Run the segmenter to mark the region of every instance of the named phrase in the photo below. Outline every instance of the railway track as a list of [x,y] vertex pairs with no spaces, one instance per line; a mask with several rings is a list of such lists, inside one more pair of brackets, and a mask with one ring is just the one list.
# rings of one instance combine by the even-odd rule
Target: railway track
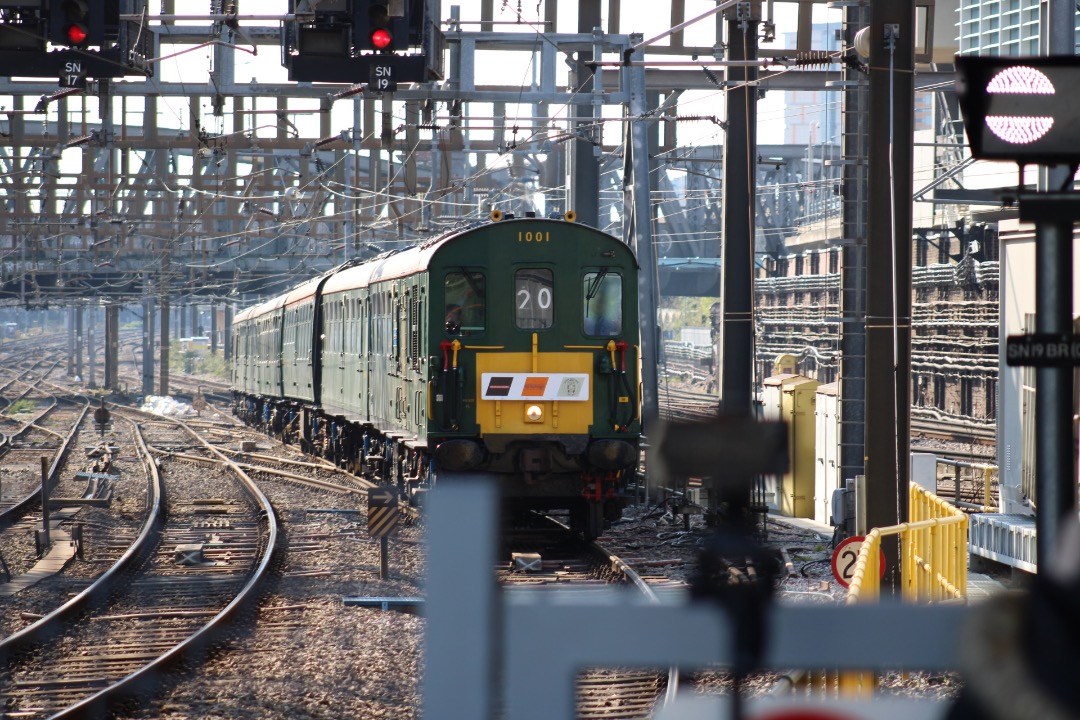
[[[341,594],[355,593],[358,586],[375,584],[369,580],[377,566],[368,555],[359,560],[361,548],[369,552],[372,545],[355,526],[364,519],[363,480],[323,474],[340,471],[333,464],[298,457],[293,450],[248,430],[238,430],[224,419],[188,419],[188,425],[199,430],[220,452],[239,463],[261,485],[283,488],[283,494],[300,493],[302,498],[288,513],[295,523],[284,552],[291,553],[282,581],[291,587],[257,610],[261,630],[217,664],[188,663],[201,680],[170,683],[174,688],[130,716],[143,718],[186,711],[188,717],[207,717],[222,707],[244,708],[256,696],[267,717],[302,716],[310,711],[303,698],[331,695],[323,689],[327,683],[350,689],[359,699],[340,716],[409,716],[415,706],[397,694],[411,682],[409,652],[391,644],[391,637],[419,631],[414,622],[396,613],[379,613],[375,610],[341,610]],[[627,678],[617,669],[595,670],[581,676],[578,695],[583,717],[647,717],[668,685],[663,668]],[[611,569],[608,560],[579,562],[545,553],[553,564],[546,568],[543,583],[559,589],[576,586],[581,593],[622,580],[618,571]],[[221,462],[193,448],[191,438],[158,442],[155,447],[170,454],[159,458],[163,466],[186,465],[199,477]],[[395,571],[387,585],[400,588],[421,575],[412,567]],[[658,575],[644,580],[661,592],[685,592],[685,584],[668,582]],[[349,637],[334,651],[331,646],[317,652],[316,635]],[[337,544],[351,554],[351,570],[327,552]],[[104,533],[87,542],[89,552],[95,544],[100,553],[90,556],[105,563]],[[370,687],[383,691],[385,706],[360,697]],[[257,451],[244,452],[237,447],[241,438],[259,438]],[[823,595],[808,580],[799,583],[797,592],[815,597]],[[273,652],[278,673],[253,666]],[[395,552],[419,554],[410,528],[410,541]],[[131,543],[118,537],[109,549],[114,555]],[[402,662],[396,666],[371,656],[381,652]],[[343,658],[332,668],[320,664],[327,657]],[[526,589],[537,589],[537,578],[525,577]],[[289,669],[304,667],[304,672],[293,678]],[[290,696],[282,690],[287,685],[298,686]],[[382,671],[381,679],[372,679],[368,673]],[[327,585],[338,595],[325,598]],[[262,675],[262,684],[250,677]]]
[[160,419],[140,419],[135,441],[141,464],[149,470],[147,509],[138,539],[125,550],[120,560],[68,602],[0,642],[0,657],[18,661],[0,676],[0,694],[5,712],[22,717],[98,717],[120,700],[154,690],[162,670],[186,658],[200,658],[204,650],[220,640],[221,627],[253,600],[268,572],[278,536],[273,509],[254,483],[238,468],[232,467],[234,478],[198,467],[198,482],[170,482],[168,521],[163,514],[163,483],[171,477],[192,472],[192,465],[170,457],[154,457],[142,435],[156,446],[184,445],[192,452],[216,454],[209,444],[199,443],[183,425]]
[[10,418],[16,425],[0,445],[0,529],[8,527],[26,514],[41,492],[43,471],[51,483],[55,481],[59,464],[71,445],[71,440],[89,412],[89,402],[85,399],[81,405],[52,396],[40,396],[33,411]]
[[[220,452],[230,461],[257,478],[264,479],[272,478],[337,494],[366,499],[370,491],[381,486],[370,480],[339,467],[327,460],[302,454],[292,447],[261,435],[245,425],[239,424],[236,429],[226,430],[217,423],[187,418],[184,423],[192,427],[198,426],[204,434],[235,439],[239,428],[248,436],[258,438],[256,449],[248,451],[236,447],[220,446]],[[226,458],[213,458],[191,455],[179,449],[168,450],[161,448],[160,453],[179,459],[206,464],[224,463]],[[407,522],[418,521],[421,515],[418,508],[402,505],[398,509]]]
[[[656,588],[661,585],[666,589],[685,589],[684,583],[664,580],[650,582],[644,579],[629,565],[608,549],[597,543],[584,544],[565,527],[547,518],[537,520],[542,526],[525,531],[514,530],[504,533],[503,561],[496,568],[496,575],[504,592],[534,592],[548,590],[562,592],[588,592],[610,588],[612,584],[625,584],[635,588],[651,601],[657,601]],[[672,669],[598,668],[583,671],[578,677],[576,694],[577,718],[581,720],[628,720],[651,717],[658,703],[677,688],[678,672]]]
[[[227,380],[217,379],[203,375],[191,375],[171,366],[169,374],[170,395],[190,403],[199,395],[210,404],[217,404],[219,412],[223,412],[220,408],[228,405],[232,398],[230,384]],[[133,341],[129,338],[121,338],[121,345],[124,349],[120,354],[119,371],[125,384],[130,388],[140,388],[142,383],[142,362],[141,341]]]
[[996,451],[996,427],[992,424],[977,424],[947,418],[921,417],[913,414],[911,421],[912,451],[931,452],[947,459],[989,462],[994,462]]

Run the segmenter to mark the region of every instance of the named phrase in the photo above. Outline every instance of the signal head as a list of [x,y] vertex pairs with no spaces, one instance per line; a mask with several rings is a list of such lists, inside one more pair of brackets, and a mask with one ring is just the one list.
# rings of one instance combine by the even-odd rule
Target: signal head
[[93,18],[90,5],[86,0],[53,0],[49,7],[51,29],[50,38],[54,45],[62,45],[75,48],[84,48],[90,44],[92,29],[95,24],[99,24],[100,18]]
[[1080,147],[1075,140],[1080,132],[1080,97],[1068,90],[1080,83],[1080,56],[977,56],[963,55],[955,57],[957,94],[972,156],[979,159],[1010,160],[1020,163],[1073,164],[1080,162]]

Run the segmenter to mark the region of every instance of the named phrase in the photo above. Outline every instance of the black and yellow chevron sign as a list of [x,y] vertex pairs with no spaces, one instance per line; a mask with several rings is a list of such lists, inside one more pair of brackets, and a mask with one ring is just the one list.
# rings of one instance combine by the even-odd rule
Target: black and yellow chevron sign
[[368,494],[368,524],[369,534],[375,538],[382,538],[388,536],[397,526],[399,517],[397,496],[393,489],[385,488],[372,488]]

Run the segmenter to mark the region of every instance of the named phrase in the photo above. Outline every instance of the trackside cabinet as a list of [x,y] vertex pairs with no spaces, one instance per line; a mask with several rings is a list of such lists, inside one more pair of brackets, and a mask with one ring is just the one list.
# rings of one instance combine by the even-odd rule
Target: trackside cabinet
[[[792,373],[785,373],[781,372],[764,379],[762,395],[762,411],[763,419],[767,421],[778,421],[783,417],[782,408],[783,387],[787,384],[802,376]],[[780,500],[782,477],[778,476],[770,476],[765,478],[765,500],[773,511],[782,512]]]
[[777,498],[780,512],[788,516],[814,518],[815,450],[815,417],[816,393],[820,381],[797,375],[782,374],[765,379],[763,397],[765,419],[783,419],[788,425],[789,456],[791,460],[791,470],[779,479]]
[[839,382],[820,385],[817,389],[817,394],[815,411],[816,423],[816,456],[814,482],[814,520],[824,524],[831,524],[831,499],[833,491],[843,485],[840,479],[839,448],[839,411],[838,400]]

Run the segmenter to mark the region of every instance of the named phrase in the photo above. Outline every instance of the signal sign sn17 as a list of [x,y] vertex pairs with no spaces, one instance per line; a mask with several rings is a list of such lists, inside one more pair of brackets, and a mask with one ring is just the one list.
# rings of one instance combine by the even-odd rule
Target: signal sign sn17
[[65,88],[81,88],[85,89],[87,86],[87,67],[85,63],[80,61],[65,61],[59,77],[59,86]]

